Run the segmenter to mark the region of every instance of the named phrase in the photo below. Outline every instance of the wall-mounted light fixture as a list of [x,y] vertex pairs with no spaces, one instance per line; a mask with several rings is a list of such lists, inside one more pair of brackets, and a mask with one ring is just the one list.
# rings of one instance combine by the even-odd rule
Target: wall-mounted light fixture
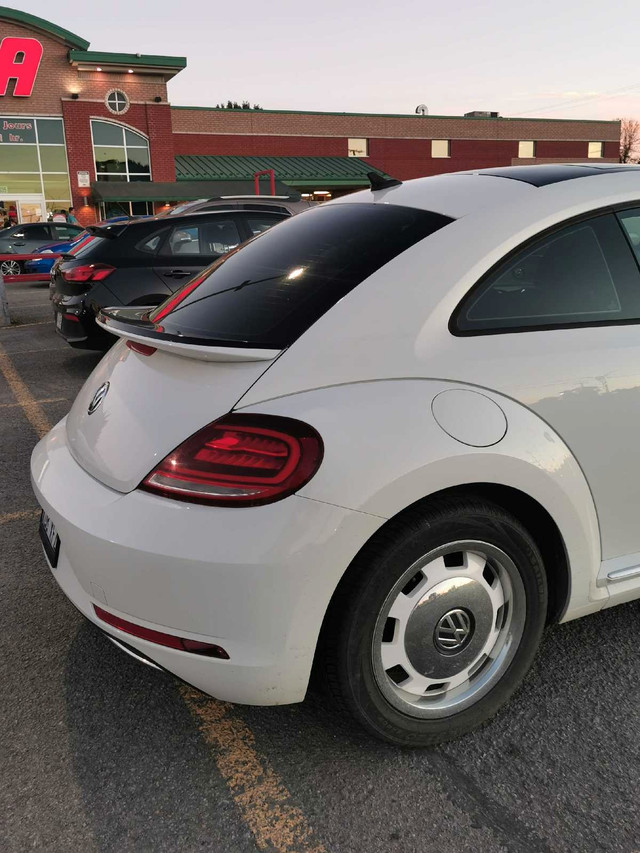
[[128,69],[128,73],[131,74],[135,73],[134,72],[133,69]]
[[162,99],[161,96],[155,96],[154,98],[154,102],[159,103],[163,100]]
[[71,94],[71,99],[76,100],[80,99],[79,98],[79,94],[75,92]]
[[101,72],[102,70],[102,68],[100,67],[96,67],[96,71]]

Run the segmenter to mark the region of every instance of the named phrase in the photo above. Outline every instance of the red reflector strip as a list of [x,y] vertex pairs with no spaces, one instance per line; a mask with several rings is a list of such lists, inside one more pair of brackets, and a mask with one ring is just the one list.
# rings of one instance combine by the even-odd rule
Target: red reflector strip
[[162,307],[154,314],[150,316],[151,321],[156,324],[177,307],[208,275],[208,270],[206,275],[199,276],[186,285],[180,290]]
[[143,627],[116,616],[104,610],[97,605],[93,605],[96,615],[104,622],[124,632],[150,642],[175,649],[217,658],[228,660],[230,656],[223,648],[217,645],[189,639]]
[[74,315],[69,313],[64,313],[66,314],[63,314],[64,319],[74,322],[80,322],[79,318],[78,317]]
[[149,356],[156,352],[157,348],[140,343],[135,341],[127,340],[126,345],[129,349],[145,356]]

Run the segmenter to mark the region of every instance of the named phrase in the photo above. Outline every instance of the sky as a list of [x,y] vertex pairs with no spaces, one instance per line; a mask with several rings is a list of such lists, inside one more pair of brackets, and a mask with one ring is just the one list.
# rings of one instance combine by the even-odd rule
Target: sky
[[601,0],[540,0],[524,3],[517,0],[451,1],[411,0],[371,1],[246,0],[234,3],[217,0],[111,0],[99,4],[81,0],[25,0],[15,7],[54,22],[91,42],[91,50],[187,56],[188,66],[169,85],[170,102],[176,105],[212,106],[227,99],[257,103],[266,109],[312,110],[348,112],[413,113],[418,104],[425,104],[432,115],[459,115],[474,109],[498,111],[500,115],[583,119],[640,118],[640,7],[628,1],[602,4]]

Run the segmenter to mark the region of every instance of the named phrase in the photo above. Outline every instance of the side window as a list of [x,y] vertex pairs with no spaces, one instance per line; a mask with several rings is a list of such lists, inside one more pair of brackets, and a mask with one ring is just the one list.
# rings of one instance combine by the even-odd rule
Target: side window
[[200,226],[187,226],[181,225],[173,229],[169,239],[167,251],[169,255],[194,255],[201,254],[200,247]]
[[81,230],[76,227],[67,225],[54,224],[53,227],[54,232],[54,236],[60,239],[72,239],[78,235]]
[[454,315],[452,328],[463,333],[495,332],[513,330],[534,330],[546,327],[606,323],[640,318],[640,273],[614,215],[608,214],[577,222],[529,244],[492,272],[466,296]]
[[28,225],[23,228],[21,232],[13,233],[15,238],[23,237],[29,240],[50,240],[51,238],[49,228],[43,224],[37,224],[33,225]]
[[216,217],[215,220],[204,223],[199,227],[202,235],[201,244],[202,255],[217,256],[225,254],[238,246],[242,241],[236,223],[233,218],[221,217]]
[[626,210],[619,213],[618,217],[626,233],[635,255],[640,262],[640,209],[636,208],[631,210]]
[[256,214],[246,218],[247,225],[252,235],[257,235],[267,230],[279,222],[283,220],[283,216],[277,216],[266,214],[260,215]]
[[168,229],[166,228],[156,232],[140,241],[135,248],[139,251],[145,252],[151,254],[155,254],[158,250],[163,239],[166,234]]

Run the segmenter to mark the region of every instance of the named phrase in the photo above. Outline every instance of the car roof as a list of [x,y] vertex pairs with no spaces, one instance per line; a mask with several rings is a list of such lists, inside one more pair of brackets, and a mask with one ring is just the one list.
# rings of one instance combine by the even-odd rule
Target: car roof
[[[227,209],[223,210],[198,210],[175,216],[159,215],[125,221],[110,223],[101,222],[94,225],[88,226],[87,230],[94,229],[116,229],[123,228],[127,229],[148,226],[155,223],[160,223],[168,227],[174,227],[182,223],[187,224],[207,216],[229,216],[229,214],[245,216],[255,215],[256,211],[237,209]],[[285,219],[287,215],[274,210],[271,215]]]
[[604,163],[600,164],[557,164],[508,167],[456,172],[416,179],[378,190],[367,190],[331,201],[330,205],[355,202],[395,204],[429,210],[457,219],[483,210],[509,205],[527,204],[544,200],[547,211],[569,207],[576,201],[585,202],[592,198],[595,208],[599,199],[628,192],[640,199],[640,166]]

